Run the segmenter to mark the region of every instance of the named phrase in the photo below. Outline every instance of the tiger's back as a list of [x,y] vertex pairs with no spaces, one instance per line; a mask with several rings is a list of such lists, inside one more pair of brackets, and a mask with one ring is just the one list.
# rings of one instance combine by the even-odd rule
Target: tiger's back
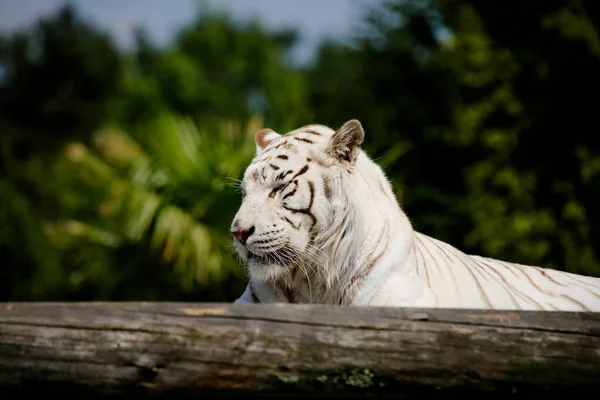
[[452,308],[514,309],[525,310],[563,310],[600,311],[600,279],[592,277],[578,275],[561,271],[508,262],[487,257],[465,254],[451,245],[419,233],[415,232],[416,267],[425,277],[427,286],[431,287],[432,295],[431,306],[440,306]]

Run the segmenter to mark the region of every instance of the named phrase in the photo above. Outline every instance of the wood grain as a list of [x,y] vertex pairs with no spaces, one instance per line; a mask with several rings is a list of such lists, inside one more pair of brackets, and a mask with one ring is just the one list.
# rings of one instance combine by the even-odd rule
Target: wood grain
[[168,396],[274,394],[328,397],[353,395],[415,398],[433,394],[438,398],[473,393],[494,397],[549,397],[581,394],[600,395],[600,313],[486,311],[474,310],[339,307],[307,305],[283,305],[164,303],[0,303],[0,395],[22,396],[28,393],[96,396],[119,395],[129,398],[140,396]]

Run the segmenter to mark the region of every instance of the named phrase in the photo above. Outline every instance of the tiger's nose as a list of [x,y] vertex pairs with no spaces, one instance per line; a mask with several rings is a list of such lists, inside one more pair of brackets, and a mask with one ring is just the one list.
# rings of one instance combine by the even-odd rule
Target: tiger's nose
[[255,229],[254,225],[248,229],[241,228],[237,230],[232,232],[233,236],[243,245],[245,245],[247,241],[248,238],[253,234],[255,230]]

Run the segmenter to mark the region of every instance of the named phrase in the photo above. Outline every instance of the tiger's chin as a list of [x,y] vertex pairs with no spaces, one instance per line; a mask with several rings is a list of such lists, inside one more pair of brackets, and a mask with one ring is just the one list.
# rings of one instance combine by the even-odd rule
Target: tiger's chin
[[287,249],[280,250],[267,253],[257,254],[250,251],[246,251],[246,261],[249,272],[255,278],[264,282],[276,279],[288,273],[289,270],[294,263],[296,255],[292,253]]

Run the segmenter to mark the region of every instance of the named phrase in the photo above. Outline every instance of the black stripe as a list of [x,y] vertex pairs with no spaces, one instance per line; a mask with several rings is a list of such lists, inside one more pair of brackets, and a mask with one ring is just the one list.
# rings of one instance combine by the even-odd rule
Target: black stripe
[[293,170],[287,170],[289,171],[282,172],[278,175],[276,176],[275,180],[280,180],[284,178],[286,176],[291,173],[293,173]]
[[[426,261],[420,248],[421,247],[415,247],[415,248],[419,253],[421,256],[422,261],[423,259],[423,264],[427,282],[427,287],[431,288],[431,284],[429,274],[427,270]],[[434,296],[435,298],[435,293]]]
[[[470,258],[464,258],[464,253],[460,253],[457,249],[452,249],[456,256],[463,261],[465,267],[472,277],[480,292],[484,300],[489,308],[492,309],[494,308],[487,294],[475,274],[471,269],[466,262],[474,263]],[[483,278],[483,274],[477,268],[477,271]],[[434,257],[434,260],[438,266],[437,262]],[[433,240],[430,241],[435,244]],[[484,277],[486,280],[488,279]],[[432,257],[433,259],[433,254]]]
[[[519,264],[512,263],[508,263],[500,260],[493,260],[500,265],[504,265],[507,270],[512,270],[513,268],[518,271],[525,276],[534,287],[540,292],[547,296],[551,297],[556,298],[556,293],[549,293],[545,291],[540,288],[533,282],[531,278],[522,268]],[[529,298],[529,299],[540,307],[540,309],[545,309],[539,303],[525,293],[523,292],[521,293]],[[515,276],[517,276],[517,279],[521,280],[521,277],[515,273]],[[557,307],[549,303],[547,303],[555,308]]]
[[272,198],[280,191],[284,190],[289,184],[281,184],[276,187],[269,193],[269,197]]
[[[416,251],[417,250],[421,257],[423,264],[423,269],[425,272],[427,283],[427,287],[431,288],[431,284],[428,270],[427,269],[427,265],[426,260],[420,248],[420,247],[415,246]],[[439,300],[435,292],[432,290],[431,292],[434,298],[436,307],[439,303]],[[415,252],[415,258],[417,261],[418,265],[418,261],[416,253]]]
[[306,143],[313,144],[314,142],[308,139],[299,137],[294,137],[294,139],[299,141],[306,142]]
[[567,285],[564,284],[557,281],[551,277],[542,269],[538,267],[535,267],[541,274],[549,280],[556,284],[560,286],[566,287]]
[[[449,264],[447,265],[453,264],[455,260],[452,259],[445,251],[445,250],[434,241],[432,241],[434,245],[438,247],[438,248],[441,252],[447,259]],[[460,287],[454,273],[453,272],[451,268],[450,269],[450,275],[451,275],[456,288],[457,288],[457,292],[459,300],[462,302],[462,299],[460,294],[460,290],[458,290]]]
[[304,129],[303,132],[306,133],[312,134],[315,135],[320,136],[322,135],[318,132],[311,129]]
[[[475,267],[478,273],[487,281],[493,283],[497,281],[491,273],[487,269],[483,267],[483,263],[453,248],[452,250],[458,258],[464,260],[462,261],[468,262]],[[508,287],[504,286],[504,289],[518,309],[522,309],[519,304],[514,297]],[[483,275],[482,271],[486,273],[491,279],[491,281],[487,277]],[[500,275],[507,285],[507,286],[511,286],[504,278]],[[492,267],[491,269],[498,273]],[[464,265],[469,268],[466,264]]]
[[309,167],[308,165],[305,165],[300,171],[293,176],[290,180],[292,180],[292,181],[297,177],[307,172],[307,171]]
[[295,194],[297,190],[297,188],[294,188],[292,191],[283,196],[283,199],[285,199]]
[[413,252],[415,256],[416,267],[416,271],[418,275],[419,273],[419,264],[420,266],[418,259],[416,251],[416,245],[414,241],[413,242]]
[[575,275],[569,275],[568,278],[585,285],[596,289],[600,289],[600,287],[595,285],[592,283],[581,280]]
[[532,298],[519,290],[515,287],[504,277],[502,273],[497,270],[493,265],[485,263],[481,259],[476,261],[488,267],[490,271],[492,271],[499,276],[499,278],[503,281],[505,285],[505,289],[509,294],[520,310],[521,307],[516,300],[512,294],[516,295],[527,302],[527,300],[531,302],[541,309],[544,308]]
[[484,288],[481,284],[479,280],[469,266],[465,263],[466,270],[468,271],[479,290],[480,294],[481,293],[482,297],[489,309],[494,309],[494,306],[488,296]]
[[294,295],[291,289],[288,287],[284,285],[279,285],[279,288],[285,297],[289,304],[290,303],[296,303],[295,298],[294,300]]
[[298,267],[294,265],[291,269],[290,273],[290,277],[292,282],[294,281],[297,273]]
[[327,177],[323,177],[324,193],[327,200],[331,200],[332,196],[332,190],[330,184],[331,179]]
[[288,158],[288,156],[286,155],[279,155],[276,157],[280,159],[287,160]]
[[278,170],[281,168],[273,164],[269,164],[274,170]]
[[299,213],[307,215],[312,219],[312,224],[310,228],[311,231],[315,225],[317,221],[316,217],[312,214],[311,210],[313,205],[314,199],[314,185],[312,181],[308,181],[307,183],[309,187],[310,193],[310,198],[309,205],[307,208],[301,209],[296,209],[288,207],[284,205],[283,208],[295,214],[295,213]]
[[299,229],[299,226],[297,226],[290,220],[286,217],[283,217],[282,219],[290,224],[293,228],[298,229]]

